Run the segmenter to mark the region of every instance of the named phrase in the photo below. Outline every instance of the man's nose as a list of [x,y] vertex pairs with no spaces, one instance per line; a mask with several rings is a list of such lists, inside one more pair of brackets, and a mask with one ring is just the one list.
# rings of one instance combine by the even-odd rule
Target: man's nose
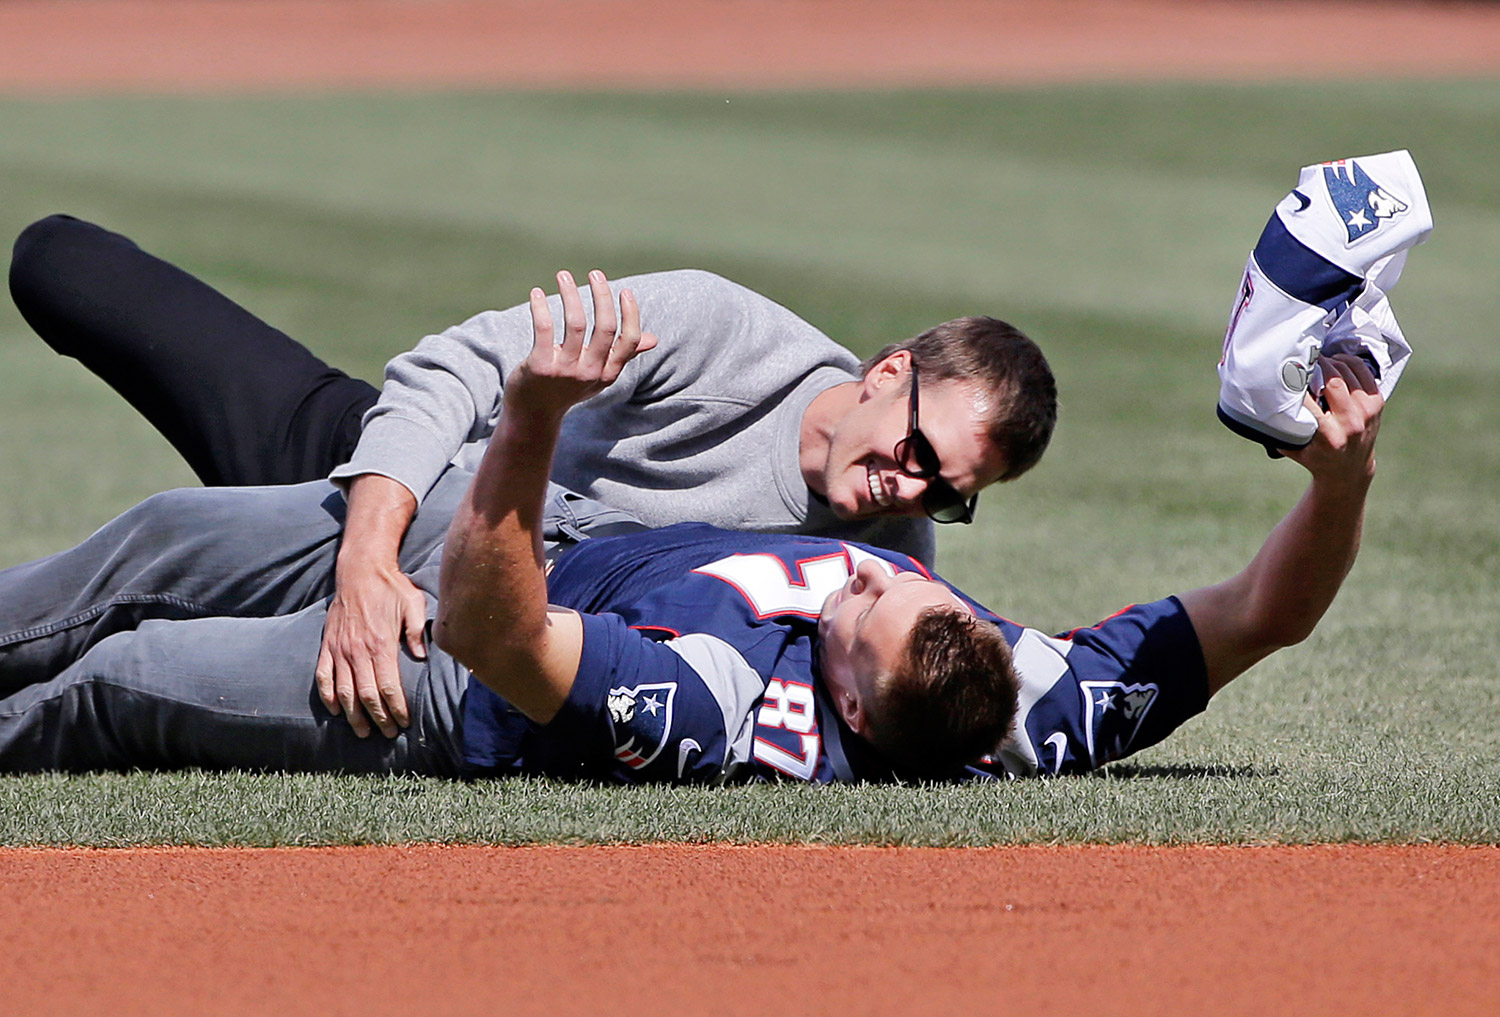
[[886,570],[875,560],[866,559],[858,565],[856,572],[864,590],[879,594],[891,582],[892,578]]

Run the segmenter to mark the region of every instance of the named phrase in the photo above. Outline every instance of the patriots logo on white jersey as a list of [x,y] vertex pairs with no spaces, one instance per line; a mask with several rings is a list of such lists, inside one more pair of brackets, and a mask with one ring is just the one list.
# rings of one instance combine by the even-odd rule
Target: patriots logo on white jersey
[[675,681],[613,688],[608,691],[607,706],[615,731],[615,757],[633,769],[640,769],[651,763],[660,753],[671,730],[672,707],[677,690]]
[[1119,681],[1081,681],[1078,686],[1086,700],[1084,712],[1086,744],[1093,764],[1097,766],[1128,754],[1142,724],[1160,692],[1156,683],[1129,684]]
[[1410,206],[1373,180],[1355,160],[1340,160],[1323,165],[1324,178],[1331,198],[1347,231],[1346,246],[1378,229],[1383,220],[1390,219],[1407,211]]

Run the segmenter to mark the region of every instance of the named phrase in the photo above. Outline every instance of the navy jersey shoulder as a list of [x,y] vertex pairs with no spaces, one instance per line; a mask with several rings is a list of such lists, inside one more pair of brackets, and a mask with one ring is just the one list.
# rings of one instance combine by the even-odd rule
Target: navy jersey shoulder
[[1195,631],[1182,604],[1174,597],[1128,607],[1096,625],[1053,636],[1026,627],[1012,640],[1013,659],[1021,684],[1016,724],[1000,750],[973,771],[976,775],[1003,776],[1053,775],[1083,772],[1122,758],[1156,743],[1206,707],[1209,698],[1206,669]]

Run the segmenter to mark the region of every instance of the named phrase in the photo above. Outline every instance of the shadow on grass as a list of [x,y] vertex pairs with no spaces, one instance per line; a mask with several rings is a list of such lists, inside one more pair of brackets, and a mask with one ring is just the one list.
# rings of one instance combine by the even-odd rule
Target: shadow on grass
[[1248,779],[1278,776],[1280,771],[1277,767],[1261,768],[1246,766],[1234,766],[1214,765],[1200,766],[1184,765],[1146,766],[1127,764],[1117,764],[1101,770],[1092,771],[1085,776],[1096,779],[1156,779],[1161,778],[1179,780],[1223,779]]

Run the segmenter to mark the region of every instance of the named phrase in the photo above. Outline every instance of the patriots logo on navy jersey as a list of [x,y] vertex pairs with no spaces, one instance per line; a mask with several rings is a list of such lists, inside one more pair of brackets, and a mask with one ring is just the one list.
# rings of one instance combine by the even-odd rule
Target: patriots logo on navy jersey
[[678,687],[675,681],[613,688],[608,691],[607,707],[615,729],[615,757],[633,769],[640,769],[651,763],[660,753],[671,730],[672,707]]
[[1092,762],[1097,766],[1128,754],[1140,728],[1160,692],[1156,683],[1128,684],[1118,681],[1083,681],[1078,684],[1086,701],[1084,713],[1086,741]]
[[1339,160],[1324,165],[1323,170],[1328,190],[1347,232],[1347,245],[1378,229],[1382,222],[1407,211],[1410,206],[1370,178],[1355,160]]

